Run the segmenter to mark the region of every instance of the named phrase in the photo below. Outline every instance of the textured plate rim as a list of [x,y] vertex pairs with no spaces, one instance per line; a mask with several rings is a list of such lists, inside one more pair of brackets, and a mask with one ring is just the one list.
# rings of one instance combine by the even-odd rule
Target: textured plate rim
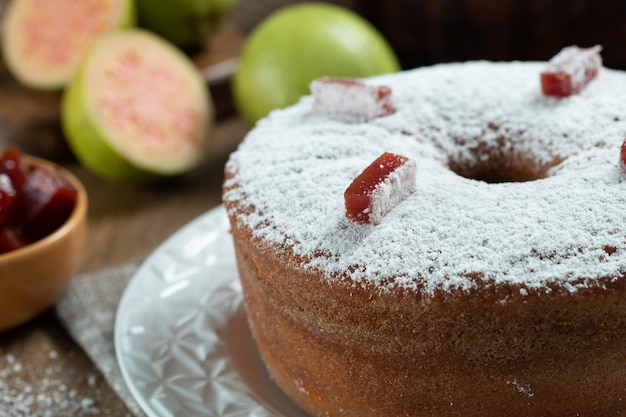
[[175,246],[198,225],[211,218],[225,215],[224,211],[224,207],[221,205],[214,208],[192,220],[161,243],[156,249],[151,252],[136,271],[130,280],[121,297],[117,307],[114,324],[114,347],[116,360],[121,372],[124,382],[135,400],[143,411],[150,417],[163,417],[151,408],[140,393],[127,368],[121,345],[124,333],[124,329],[121,323],[121,318],[123,315],[135,287],[139,285],[143,277],[147,276],[146,272],[155,259],[157,258],[170,247]]
[[[166,256],[167,251],[178,249],[188,244],[188,240],[198,236],[197,230],[206,230],[208,225],[216,229],[217,235],[216,242],[226,238],[220,234],[229,232],[222,227],[227,218],[224,207],[220,205],[201,215],[184,226],[168,238],[149,255],[132,277],[123,293],[117,308],[114,327],[114,343],[116,360],[121,372],[122,377],[132,396],[142,410],[150,417],[164,417],[172,415],[170,410],[160,402],[156,402],[163,410],[159,411],[146,396],[142,394],[129,367],[127,354],[122,346],[131,329],[123,323],[133,306],[132,300],[138,296],[134,293],[144,285],[144,281],[154,280],[149,271],[160,258]],[[256,352],[256,347],[247,346],[244,350],[249,352],[226,355],[239,379],[237,382],[247,386],[246,393],[240,392],[236,393],[255,408],[251,415],[262,417],[276,417],[297,416],[301,415],[299,411],[292,412],[293,404],[287,404],[286,410],[280,410],[273,406],[272,401],[284,402],[283,394],[279,392],[276,398],[276,388],[256,390],[248,384],[247,376],[240,374],[238,364],[235,363],[235,356],[246,356],[246,361],[254,360],[253,356]],[[228,323],[238,321],[240,329],[245,320],[240,301],[232,306],[226,314]],[[215,281],[216,288],[235,283],[232,277],[212,276],[211,280]],[[226,414],[217,413],[213,415],[226,417]],[[269,392],[270,401],[263,397]],[[160,282],[152,285],[166,285]],[[228,327],[227,332],[233,332]],[[227,394],[234,394],[228,390]],[[148,302],[142,307],[148,306]],[[224,341],[228,345],[230,341]],[[253,375],[254,379],[259,376]],[[241,338],[241,334],[236,337]]]

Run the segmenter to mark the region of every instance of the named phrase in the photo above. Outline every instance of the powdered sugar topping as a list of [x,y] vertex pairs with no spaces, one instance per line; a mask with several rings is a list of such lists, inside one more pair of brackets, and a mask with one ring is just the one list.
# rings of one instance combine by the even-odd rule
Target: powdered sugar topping
[[[626,268],[626,188],[617,161],[626,130],[626,74],[605,69],[582,94],[561,100],[544,97],[536,80],[545,63],[474,63],[434,66],[368,80],[372,84],[390,85],[395,113],[365,122],[313,114],[311,97],[304,97],[297,106],[275,112],[252,130],[228,163],[227,169],[235,175],[226,185],[224,200],[255,209],[238,215],[237,221],[253,230],[256,237],[279,245],[288,245],[304,260],[301,267],[317,269],[330,279],[348,278],[356,284],[369,282],[384,288],[397,286],[430,292],[455,288],[471,289],[478,278],[494,285],[513,282],[529,289],[545,288],[546,283],[557,284],[573,291],[600,277],[619,277]],[[417,161],[416,191],[401,202],[376,225],[359,225],[344,218],[343,192],[362,169],[384,151],[400,154]],[[546,178],[516,183],[490,183],[462,177],[450,169],[447,163],[488,163],[489,153],[477,152],[477,142],[481,149],[497,149],[517,155],[529,155],[539,164],[559,164],[550,169]]]
[[394,171],[380,183],[377,185],[371,195],[371,203],[370,223],[375,224],[379,224],[387,213],[413,192],[415,187],[415,178],[416,166],[413,160],[408,160],[406,163]]

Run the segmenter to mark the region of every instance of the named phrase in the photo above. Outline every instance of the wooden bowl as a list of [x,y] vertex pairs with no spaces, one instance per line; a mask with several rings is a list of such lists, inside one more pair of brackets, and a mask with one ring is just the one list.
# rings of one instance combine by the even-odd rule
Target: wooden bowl
[[87,230],[87,214],[88,200],[86,191],[80,181],[70,172],[46,160],[22,154],[22,159],[34,168],[38,166],[60,169],[77,191],[77,200],[73,210],[68,219],[52,233],[39,240],[19,249],[0,255],[0,331],[16,326],[29,320],[54,304],[66,289],[78,270],[84,254]]

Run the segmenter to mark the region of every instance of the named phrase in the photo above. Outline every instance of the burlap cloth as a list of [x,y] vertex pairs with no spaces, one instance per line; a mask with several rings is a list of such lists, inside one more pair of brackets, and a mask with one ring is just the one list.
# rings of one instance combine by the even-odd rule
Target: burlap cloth
[[116,311],[121,297],[128,283],[140,265],[142,260],[137,260],[113,269],[105,270],[79,277],[73,283],[65,295],[56,306],[58,316],[70,334],[99,368],[107,382],[134,415],[138,417],[145,416],[137,403],[128,389],[117,363],[114,346],[114,327]]

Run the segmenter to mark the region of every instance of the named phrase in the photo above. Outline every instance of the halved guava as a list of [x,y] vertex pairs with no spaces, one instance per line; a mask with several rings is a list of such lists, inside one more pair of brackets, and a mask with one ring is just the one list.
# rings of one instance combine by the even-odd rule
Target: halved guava
[[176,47],[153,33],[140,29],[130,29],[112,33],[99,40],[91,49],[64,94],[62,101],[62,125],[70,147],[83,165],[101,177],[120,182],[143,182],[186,173],[201,163],[207,153],[214,114],[214,107],[208,88],[198,68]]
[[2,49],[5,63],[9,71],[22,83],[32,88],[53,90],[61,88],[66,85],[75,72],[87,50],[97,39],[116,29],[134,26],[136,22],[134,0],[13,0],[8,3],[3,19]]

